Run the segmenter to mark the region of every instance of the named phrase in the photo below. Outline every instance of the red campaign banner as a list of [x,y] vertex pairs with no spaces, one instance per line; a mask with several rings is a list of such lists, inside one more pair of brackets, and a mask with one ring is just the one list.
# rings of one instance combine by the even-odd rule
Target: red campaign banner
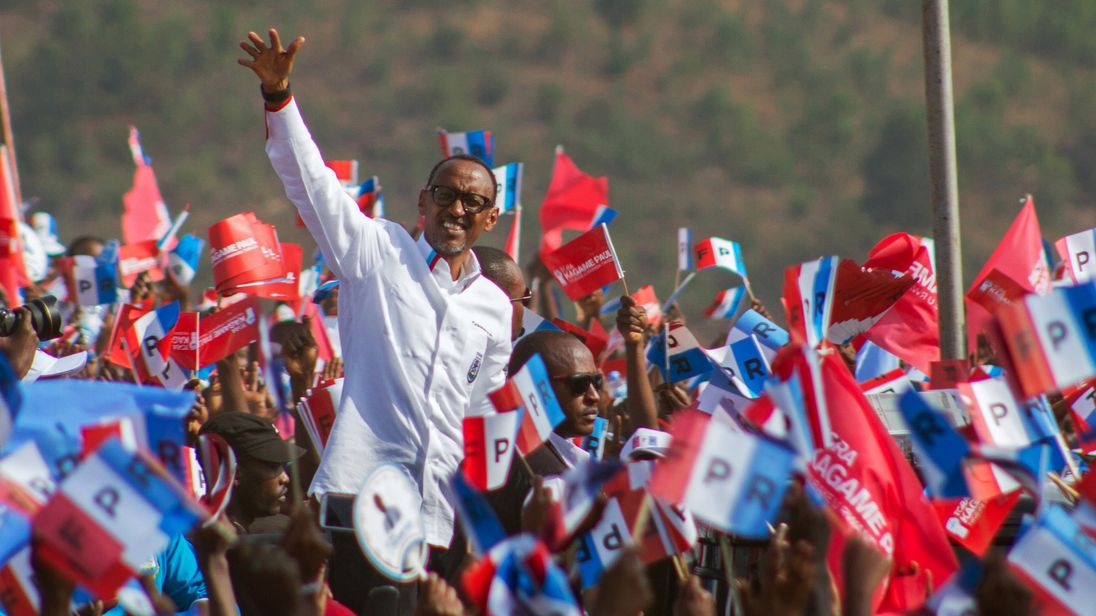
[[259,302],[256,298],[249,297],[201,318],[195,324],[193,317],[183,318],[193,313],[183,313],[169,338],[169,355],[182,367],[189,370],[196,370],[215,362],[259,339],[259,329],[261,310]]
[[624,276],[605,224],[601,224],[554,251],[542,256],[544,263],[570,300],[577,300],[590,294],[604,286],[620,279]]
[[160,253],[155,240],[149,240],[130,244],[122,245],[118,251],[119,270],[123,287],[128,288],[132,286],[139,273],[148,272],[150,281],[158,281],[163,280],[164,274],[160,266]]
[[997,532],[1018,500],[1022,491],[1018,490],[1008,494],[986,500],[979,500],[972,498],[952,499],[933,502],[933,506],[937,516],[949,537],[979,557],[984,556]]
[[897,233],[883,239],[872,249],[862,267],[871,268],[886,268],[897,274],[909,274],[915,284],[909,288],[895,304],[866,334],[868,339],[927,374],[931,362],[939,358],[937,299],[937,286],[929,246],[921,238],[904,233]]
[[985,276],[979,284],[968,291],[967,298],[972,302],[980,306],[991,314],[995,314],[1000,306],[1010,305],[1028,293],[1025,288],[1000,270],[992,269]]
[[216,223],[209,228],[208,235],[210,243],[212,267],[215,287],[222,292],[227,289],[269,281],[280,277],[283,269],[281,251],[274,226],[262,223],[251,211],[233,216]]
[[122,304],[116,315],[105,360],[127,369],[131,368],[131,357],[125,350],[122,343],[125,339],[126,333],[132,329],[134,322],[150,311],[133,304]]

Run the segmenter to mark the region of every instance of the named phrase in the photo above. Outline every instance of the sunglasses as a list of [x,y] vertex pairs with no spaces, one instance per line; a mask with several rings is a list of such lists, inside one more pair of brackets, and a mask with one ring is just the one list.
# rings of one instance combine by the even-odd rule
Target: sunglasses
[[551,377],[551,381],[560,381],[568,383],[572,395],[577,396],[584,395],[592,384],[595,391],[600,391],[603,385],[604,377],[602,373],[597,372],[595,373],[577,373],[569,375]]
[[525,294],[519,297],[509,299],[511,303],[516,302],[521,302],[525,308],[529,308],[533,297],[532,291],[526,287]]
[[459,191],[451,187],[440,185],[432,185],[425,187],[430,193],[435,204],[443,208],[448,208],[458,199],[463,203],[465,211],[471,214],[477,214],[483,211],[492,205],[493,201],[489,198],[473,193]]

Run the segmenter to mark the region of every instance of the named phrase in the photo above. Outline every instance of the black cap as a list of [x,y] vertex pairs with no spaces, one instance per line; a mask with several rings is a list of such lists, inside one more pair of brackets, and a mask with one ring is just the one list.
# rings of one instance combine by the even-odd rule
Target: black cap
[[305,450],[282,439],[273,424],[269,421],[248,413],[230,411],[214,415],[200,429],[199,434],[213,433],[221,436],[226,440],[238,457],[247,458],[274,464],[285,464],[299,458]]

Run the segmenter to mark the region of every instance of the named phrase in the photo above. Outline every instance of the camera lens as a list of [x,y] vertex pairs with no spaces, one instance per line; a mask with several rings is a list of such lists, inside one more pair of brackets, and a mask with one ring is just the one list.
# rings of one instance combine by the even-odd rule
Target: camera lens
[[40,340],[49,340],[60,336],[62,324],[61,315],[56,306],[56,297],[47,295],[41,298],[31,300],[22,308],[14,310],[0,308],[0,337],[7,337],[14,334],[23,318],[30,318],[32,327]]

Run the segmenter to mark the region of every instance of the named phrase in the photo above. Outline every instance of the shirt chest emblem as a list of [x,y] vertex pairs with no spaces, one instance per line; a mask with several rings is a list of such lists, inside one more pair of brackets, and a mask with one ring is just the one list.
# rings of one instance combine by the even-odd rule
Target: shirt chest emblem
[[467,373],[467,379],[468,383],[473,383],[476,379],[479,373],[483,357],[482,353],[477,352],[475,357],[472,362]]

